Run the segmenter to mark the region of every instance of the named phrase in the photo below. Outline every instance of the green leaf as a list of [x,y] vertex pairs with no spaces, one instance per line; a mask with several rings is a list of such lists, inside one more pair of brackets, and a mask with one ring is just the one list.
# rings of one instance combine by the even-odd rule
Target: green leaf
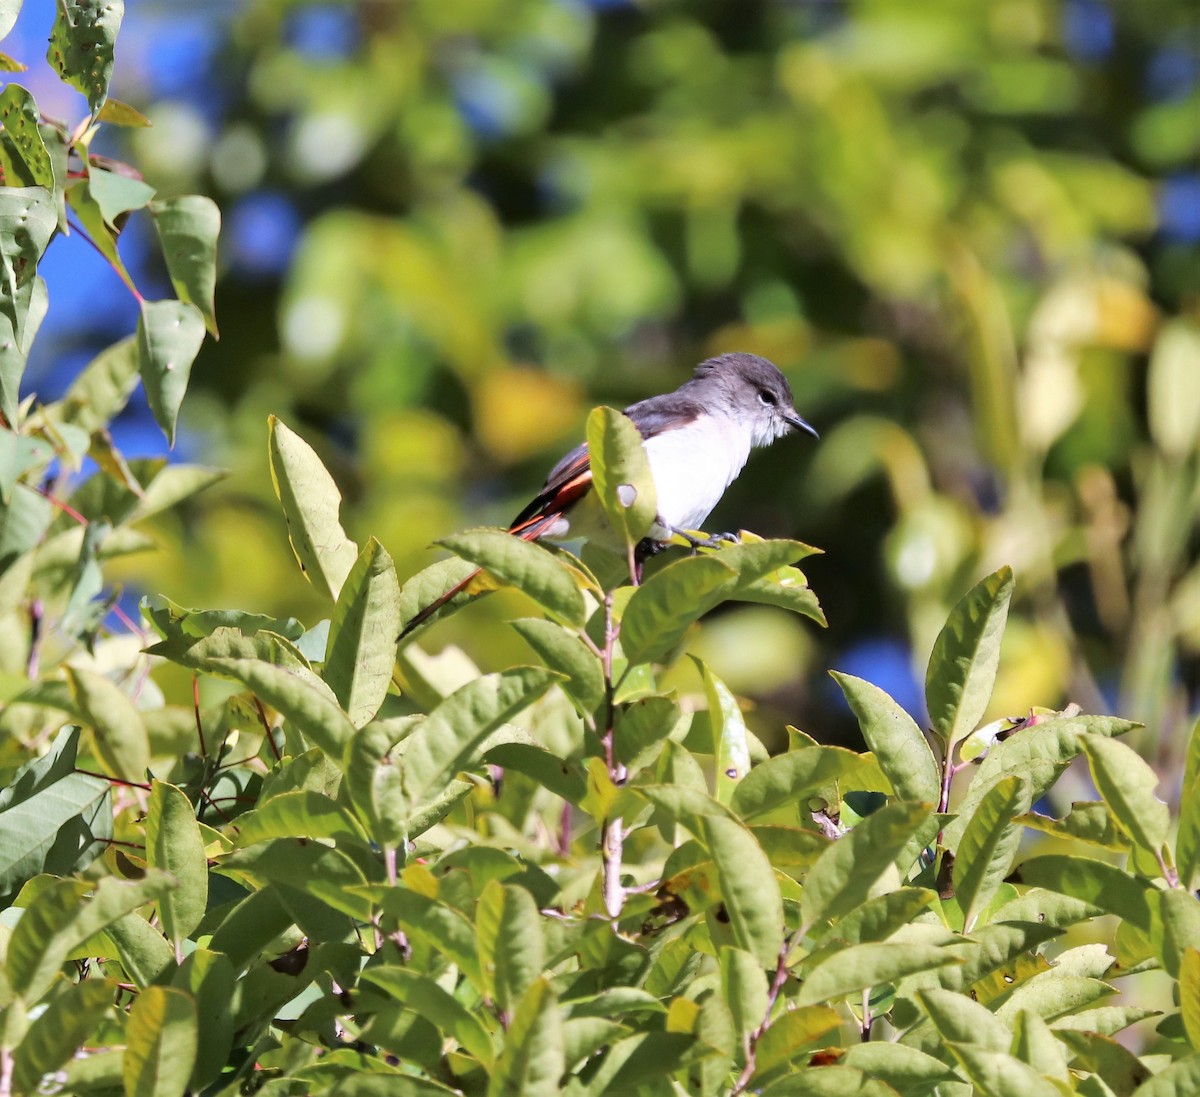
[[170,444],[174,445],[177,416],[186,391],[192,365],[204,339],[204,322],[199,310],[187,303],[171,300],[142,302],[137,334],[140,371],[149,404],[156,420]]
[[988,790],[1004,777],[1017,774],[1029,783],[1031,803],[1036,803],[1060,777],[1072,760],[1082,752],[1083,736],[1091,733],[1113,737],[1140,726],[1132,722],[1102,716],[1081,716],[1050,719],[1014,733],[1007,739],[991,748],[957,807],[958,818],[948,823],[945,829],[945,842],[950,849],[956,849],[967,821]]
[[924,945],[911,942],[869,942],[840,949],[812,969],[805,979],[795,1000],[800,1005],[809,1005],[838,1000],[864,988],[889,984],[904,976],[957,962],[957,958],[950,952],[934,945]]
[[1014,1038],[1011,1050],[1014,1056],[1032,1067],[1040,1073],[1063,1083],[1070,1084],[1070,1075],[1067,1057],[1067,1050],[1064,1044],[1038,1013],[1023,1009],[1014,1016]]
[[591,715],[603,700],[604,683],[600,657],[576,634],[550,621],[539,618],[523,618],[512,622],[513,627],[547,665],[552,670],[564,676],[561,687],[583,715]]
[[821,938],[822,942],[836,940],[850,945],[884,940],[897,930],[913,921],[920,912],[926,909],[937,896],[929,889],[907,887],[878,896],[863,903],[835,922]]
[[588,1097],[607,1097],[611,1094],[628,1094],[641,1093],[656,1082],[665,1083],[668,1076],[683,1067],[698,1051],[694,1037],[686,1033],[652,1031],[632,1035],[616,1042],[607,1052],[596,1071],[590,1074],[583,1092]]
[[564,1046],[561,1019],[556,998],[549,982],[543,977],[531,984],[516,1009],[507,1033],[503,1051],[489,1081],[486,1097],[558,1097],[560,1080],[565,1068]]
[[883,873],[893,864],[912,836],[931,818],[931,806],[898,802],[885,806],[858,823],[849,833],[836,840],[820,857],[806,879],[800,905],[803,924],[810,927],[825,918],[835,918],[852,910],[867,899],[870,891]]
[[696,822],[699,838],[712,857],[717,873],[724,910],[738,947],[752,954],[764,968],[774,969],[783,943],[784,924],[782,901],[777,880],[768,860],[751,833],[743,826],[733,820],[716,816],[702,816]]
[[213,657],[205,661],[206,668],[238,680],[261,699],[279,711],[314,745],[331,757],[339,760],[346,745],[356,729],[333,698],[325,693],[299,671],[251,659]]
[[98,354],[73,380],[60,401],[54,407],[63,421],[77,426],[89,434],[106,427],[124,408],[137,384],[139,363],[136,338],[131,336],[114,344]]
[[489,1068],[493,1065],[495,1056],[491,1036],[480,1020],[433,980],[409,968],[387,963],[374,965],[369,964],[362,970],[362,980],[382,989],[395,1001],[409,1007],[428,1020],[443,1033],[453,1039],[467,1052]]
[[1148,935],[1152,927],[1149,894],[1153,889],[1146,883],[1107,863],[1075,855],[1045,855],[1025,861],[1016,869],[1016,878],[1021,882],[1076,898],[1101,909],[1117,915]]
[[52,982],[71,951],[110,924],[145,903],[160,899],[175,886],[174,880],[160,872],[149,870],[142,879],[128,883],[108,876],[89,891],[88,885],[69,879],[56,879],[26,908],[9,940],[7,955],[7,976],[12,989],[30,1003],[39,999]]
[[713,555],[697,556],[677,560],[653,575],[633,591],[621,620],[620,641],[625,655],[631,664],[661,661],[679,644],[690,625],[722,601],[736,582],[736,573]]
[[840,687],[857,720],[864,739],[891,783],[897,799],[937,804],[940,794],[940,782],[937,762],[924,735],[906,711],[884,691],[860,678],[831,670],[831,675]]
[[915,1048],[887,1041],[876,1040],[871,1042],[850,1045],[840,1060],[842,1064],[863,1071],[867,1076],[885,1082],[901,1093],[913,1096],[942,1092],[937,1088],[939,1084],[955,1081],[958,1077],[952,1069],[938,1059]]
[[106,781],[74,772],[79,728],[66,728],[58,734],[45,755],[33,759],[19,769],[0,792],[0,901],[15,894],[25,882],[42,872],[65,876],[85,867],[103,852],[114,833],[110,787]]
[[[17,288],[11,310],[0,300],[0,412],[10,424],[18,423],[18,408],[21,382],[31,347],[48,309],[48,293],[44,280],[39,276]],[[5,291],[0,285],[0,299]],[[18,318],[21,322],[21,328],[16,327]]]
[[535,981],[541,976],[545,965],[545,948],[539,913],[532,895],[523,887],[503,885],[493,879],[485,886],[480,896],[476,916],[476,936],[480,965],[493,990],[493,996],[501,1009],[510,1014]]
[[346,535],[339,521],[341,496],[333,480],[311,447],[277,418],[272,415],[269,419],[269,447],[271,475],[276,495],[282,505],[292,547],[302,571],[318,591],[335,601],[359,554],[358,547]]
[[918,992],[917,999],[942,1039],[949,1045],[972,1044],[996,1051],[1008,1050],[1013,1036],[1008,1027],[989,1010],[966,995],[942,989],[928,989]]
[[587,610],[583,596],[571,572],[553,553],[539,545],[498,529],[476,529],[441,539],[437,544],[484,569],[502,583],[518,588],[540,605],[556,620],[562,624],[578,628],[586,622]]
[[1113,1039],[1091,1032],[1064,1030],[1058,1036],[1074,1053],[1076,1069],[1088,1070],[1104,1079],[1106,1085],[1114,1092],[1120,1094],[1131,1094],[1137,1086],[1151,1077],[1151,1071],[1135,1054]]
[[731,1009],[735,1030],[743,1041],[765,1021],[768,1007],[768,995],[767,976],[757,958],[741,948],[723,948],[719,954],[722,996]]
[[156,190],[139,179],[124,174],[106,171],[92,165],[88,171],[88,182],[91,195],[99,208],[104,222],[116,232],[120,231],[120,219],[123,215],[146,207],[154,196]]
[[1183,952],[1188,947],[1194,947],[1200,940],[1200,901],[1193,895],[1178,889],[1160,890],[1151,888],[1148,893],[1151,910],[1151,927],[1149,936],[1156,952],[1164,967],[1171,976],[1178,978]]
[[[7,317],[18,345],[27,355],[31,338],[27,338],[26,319],[33,312],[34,284],[38,264],[57,226],[57,215],[51,193],[43,187],[36,186],[25,188],[0,188],[0,313]],[[10,424],[15,423],[15,415],[9,419]]]
[[174,951],[158,929],[152,926],[137,912],[131,912],[112,922],[105,931],[105,935],[115,947],[122,966],[128,976],[137,986],[142,987],[161,980],[165,973],[176,966]]
[[731,808],[744,819],[749,820],[768,814],[785,805],[798,802],[802,806],[808,796],[861,768],[861,758],[853,752],[839,747],[814,746],[778,755],[753,768],[748,776],[735,789],[730,802]]
[[640,432],[628,417],[610,407],[598,407],[591,412],[587,422],[586,437],[590,458],[592,486],[613,530],[626,546],[632,546],[647,535],[657,515],[657,498],[649,463]]
[[413,718],[403,724],[387,721],[372,722],[358,731],[345,749],[345,788],[353,805],[366,825],[373,840],[385,847],[396,848],[402,844],[409,832],[409,811],[402,787],[402,773],[393,749],[398,741],[416,726],[417,718]]
[[193,806],[181,790],[172,785],[157,780],[152,782],[150,799],[145,823],[147,864],[173,875],[180,885],[160,901],[159,912],[165,932],[174,945],[178,957],[182,960],[182,943],[198,926],[205,913],[208,897],[208,871],[203,840]]
[[340,850],[300,838],[278,838],[239,848],[218,861],[217,869],[225,875],[282,885],[283,889],[293,888],[326,904],[334,910],[360,921],[369,921],[374,912],[368,899],[360,892],[369,882],[361,866]]
[[790,1009],[775,1017],[760,1039],[756,1051],[757,1077],[765,1075],[775,1067],[791,1060],[795,1055],[811,1046],[839,1027],[841,1020],[837,1012],[826,1004]]
[[100,551],[103,543],[112,531],[112,526],[107,520],[92,520],[85,528],[79,557],[70,582],[70,594],[61,619],[61,626],[67,633],[77,633],[85,630],[89,624],[98,623],[99,617],[107,607],[97,607],[92,602],[103,592],[104,578],[100,562]]
[[[170,278],[179,300],[195,306],[204,318],[206,328],[214,338],[218,337],[214,303],[217,241],[221,224],[220,209],[210,198],[200,195],[182,195],[151,203],[151,210]],[[138,115],[141,120],[122,124],[150,124]],[[110,101],[105,108],[111,108],[116,101]]]
[[1183,784],[1181,788],[1178,830],[1176,844],[1176,861],[1180,884],[1188,890],[1196,890],[1200,885],[1200,719],[1192,729],[1188,747]]
[[1180,1010],[1185,1030],[1193,1050],[1200,1052],[1200,950],[1194,947],[1184,949],[1181,957],[1179,969],[1179,984]]
[[124,1057],[123,1080],[127,1097],[182,1097],[187,1090],[196,1056],[198,1031],[195,1003],[190,995],[179,989],[154,986],[142,989],[131,1009],[126,1027],[126,1048]]
[[39,114],[37,104],[28,90],[16,83],[8,83],[0,94],[0,122],[5,136],[16,151],[29,177],[20,181],[25,184],[39,186],[52,191],[55,185],[54,172],[49,153],[39,127]]
[[109,97],[106,101],[97,116],[97,121],[133,128],[149,128],[153,125],[148,118],[135,108],[125,102]]
[[725,683],[718,679],[702,661],[696,660],[696,664],[701,673],[712,731],[715,772],[715,796],[720,803],[730,804],[739,785],[750,771],[750,754],[745,721],[736,699]]
[[999,660],[1001,642],[1014,585],[1012,568],[1004,567],[981,581],[956,605],[935,642],[928,666],[926,681],[926,700],[933,727],[949,748],[972,731],[979,723],[990,700]]
[[964,932],[969,934],[979,917],[991,902],[1010,871],[1024,830],[1014,819],[1029,809],[1028,788],[1023,779],[1014,775],[1003,779],[990,789],[969,819],[957,852],[953,868],[955,895],[964,917]]
[[1112,814],[1114,821],[1130,838],[1152,854],[1160,853],[1166,841],[1170,823],[1168,806],[1154,795],[1159,781],[1153,769],[1133,750],[1121,742],[1098,736],[1085,736],[1082,745],[1090,766],[1093,782]]
[[16,1048],[13,1058],[13,1079],[17,1093],[35,1093],[44,1076],[56,1074],[89,1039],[111,1008],[118,989],[115,980],[92,978],[70,987],[52,999],[44,1012],[36,1018]]
[[346,808],[330,797],[312,789],[297,789],[272,795],[269,799],[259,801],[259,806],[238,817],[237,846],[243,847],[262,841],[283,837],[296,837],[319,840],[324,839],[366,845],[366,835]]
[[164,639],[176,635],[200,638],[211,636],[218,629],[229,628],[245,636],[252,636],[261,630],[276,634],[294,642],[304,635],[304,626],[294,618],[279,619],[238,610],[201,610],[182,607],[162,595],[144,596],[139,604],[141,612]]
[[[947,990],[965,992],[986,977],[1018,962],[1022,954],[1031,953],[1044,943],[1057,937],[1061,930],[1053,925],[1031,920],[1027,922],[993,922],[976,930],[971,940],[956,946],[956,953],[964,961],[961,965],[942,969],[937,975],[937,982]],[[1045,901],[1055,898],[1042,891],[1039,896]]]
[[59,0],[46,58],[62,80],[85,96],[95,118],[106,100],[114,59],[114,46],[124,13],[124,0]]
[[221,953],[198,947],[187,956],[171,978],[171,985],[187,992],[194,1000],[198,1026],[197,1052],[190,1081],[191,1091],[199,1092],[219,1076],[228,1060],[232,1045],[234,1030],[234,1018],[230,1006],[236,992],[236,974],[230,959]]
[[445,787],[457,772],[471,763],[485,738],[547,691],[559,679],[551,672],[537,667],[519,667],[499,674],[485,675],[465,685],[436,707],[405,742],[403,752],[403,787],[411,805],[419,804]]
[[577,806],[583,801],[587,794],[587,780],[582,767],[578,761],[564,759],[550,751],[529,743],[511,742],[489,747],[484,754],[484,759],[504,769],[523,774],[533,779],[539,786]]
[[361,727],[376,715],[388,691],[400,627],[400,587],[392,558],[373,536],[362,551],[342,586],[331,622],[325,659],[324,678],[356,727]]
[[1173,1063],[1141,1085],[1134,1092],[1133,1097],[1193,1097],[1200,1089],[1200,1053]]
[[981,1097],[1062,1097],[1059,1089],[1049,1080],[1005,1051],[976,1046],[972,1044],[951,1044],[951,1050]]
[[96,672],[74,667],[66,667],[67,680],[82,722],[92,728],[94,749],[108,774],[129,781],[143,781],[149,766],[150,754],[148,737],[140,714],[128,696],[107,677]]

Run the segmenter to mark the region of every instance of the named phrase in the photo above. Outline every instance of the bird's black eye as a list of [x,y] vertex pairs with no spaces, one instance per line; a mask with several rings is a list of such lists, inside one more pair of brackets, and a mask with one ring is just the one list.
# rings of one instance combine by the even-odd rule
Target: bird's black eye
[[777,401],[775,395],[766,390],[760,390],[758,394],[760,401],[767,406],[775,406]]

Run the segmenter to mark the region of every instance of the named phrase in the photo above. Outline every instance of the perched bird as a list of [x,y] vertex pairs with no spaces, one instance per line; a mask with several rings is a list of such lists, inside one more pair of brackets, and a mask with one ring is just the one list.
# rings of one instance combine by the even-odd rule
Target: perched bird
[[[637,402],[623,410],[641,433],[656,491],[657,515],[645,548],[650,553],[678,534],[694,547],[715,545],[720,540],[737,539],[732,533],[703,538],[694,536],[746,463],[753,446],[766,446],[794,429],[817,435],[817,431],[794,410],[791,388],[780,370],[765,358],[743,353],[729,353],[705,360],[695,370],[694,376],[674,391]],[[621,548],[594,493],[587,445],[572,450],[553,468],[539,494],[514,518],[508,532],[525,540],[591,540],[616,548]],[[402,639],[476,578],[477,570],[419,611],[402,630]]]

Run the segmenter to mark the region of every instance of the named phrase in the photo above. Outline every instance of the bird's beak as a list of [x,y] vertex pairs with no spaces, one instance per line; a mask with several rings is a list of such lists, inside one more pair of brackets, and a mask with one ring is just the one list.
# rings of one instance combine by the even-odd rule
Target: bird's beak
[[792,429],[801,430],[808,433],[814,437],[819,439],[819,435],[816,429],[804,419],[793,409],[789,409],[784,412],[782,416]]

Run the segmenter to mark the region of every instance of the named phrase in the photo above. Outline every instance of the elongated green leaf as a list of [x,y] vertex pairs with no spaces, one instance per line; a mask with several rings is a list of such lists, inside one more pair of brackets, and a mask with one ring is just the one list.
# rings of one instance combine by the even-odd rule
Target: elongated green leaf
[[1040,1073],[1064,1083],[1070,1084],[1070,1076],[1066,1046],[1043,1019],[1035,1012],[1024,1010],[1014,1016],[1014,1037],[1012,1049],[1014,1056],[1031,1066]]
[[1129,843],[1125,836],[1115,824],[1107,807],[1102,801],[1089,802],[1075,802],[1066,816],[1060,820],[1033,812],[1027,813],[1019,819],[1022,825],[1056,837],[1068,840],[1077,840],[1115,851],[1128,849]]
[[368,921],[373,913],[370,902],[361,894],[361,888],[369,883],[361,865],[337,849],[303,839],[270,839],[239,849],[221,858],[216,867],[220,872],[257,883],[270,882],[296,889],[319,900],[340,913],[361,921]]
[[481,966],[490,978],[495,1000],[502,1009],[510,1013],[543,971],[545,964],[545,947],[538,909],[530,892],[521,887],[503,885],[493,880],[486,885],[480,896],[476,918],[476,938]]
[[1005,776],[1017,774],[1029,783],[1031,802],[1036,803],[1062,774],[1071,761],[1081,753],[1084,734],[1095,734],[1112,737],[1140,726],[1131,722],[1103,716],[1081,716],[1051,719],[1015,733],[990,750],[956,809],[958,817],[944,828],[947,847],[955,849],[970,816],[989,789]]
[[951,1050],[981,1097],[1061,1097],[1059,1089],[1049,1080],[1005,1051],[991,1049],[968,1044],[952,1044]]
[[753,768],[748,776],[735,789],[729,805],[735,812],[748,820],[767,814],[784,805],[798,802],[802,805],[808,796],[858,770],[862,766],[861,758],[853,752],[839,747],[812,746],[773,757]]
[[736,821],[716,816],[704,816],[697,820],[698,836],[711,855],[717,872],[724,909],[738,947],[752,954],[764,968],[774,968],[782,945],[784,928],[782,900],[777,880],[768,860],[751,833]]
[[823,937],[823,941],[835,939],[850,945],[884,940],[901,927],[909,923],[936,898],[936,893],[924,888],[910,888],[899,889],[866,901],[835,922]]
[[44,1076],[55,1074],[87,1041],[111,1007],[118,989],[115,979],[89,979],[69,988],[51,1001],[47,1009],[35,1020],[17,1046],[13,1059],[13,1077],[18,1093],[34,1093]]
[[648,459],[640,433],[628,417],[610,407],[598,407],[589,414],[586,436],[590,457],[593,488],[613,529],[626,545],[633,545],[646,536],[657,515],[657,497]]
[[1112,865],[1081,856],[1045,855],[1025,861],[1016,869],[1016,876],[1022,882],[1070,896],[1117,915],[1146,934],[1151,930],[1151,913],[1149,900],[1150,886]]
[[1014,585],[1012,569],[1005,566],[980,582],[956,605],[935,643],[928,666],[926,682],[927,705],[934,729],[948,745],[952,745],[971,732],[979,723],[990,699],[999,660],[1000,646]]
[[[36,269],[57,224],[57,216],[51,192],[42,187],[34,186],[26,188],[0,188],[0,311],[8,320],[17,344],[27,355],[31,339],[27,339],[26,324],[34,306]],[[15,415],[8,421],[15,424]],[[15,407],[15,389],[12,394]]]
[[151,203],[151,210],[170,278],[179,299],[196,307],[203,315],[207,329],[215,338],[218,334],[214,306],[214,295],[216,272],[216,249],[221,221],[220,209],[210,198],[200,195],[182,195]]
[[89,434],[106,426],[126,405],[136,385],[138,377],[138,361],[136,339],[131,336],[109,347],[96,356],[74,379],[56,408],[64,421],[78,426]]
[[795,1055],[813,1045],[838,1027],[841,1023],[839,1015],[827,1004],[790,1009],[774,1018],[757,1045],[756,1060],[758,1075],[766,1075],[779,1065],[788,1061]]
[[311,447],[277,418],[269,417],[269,450],[271,475],[276,495],[282,505],[292,547],[302,571],[317,590],[332,600],[336,599],[359,554],[357,546],[346,535],[339,521],[341,496],[333,480]]
[[144,724],[134,704],[118,686],[105,676],[92,671],[68,667],[67,676],[71,691],[83,722],[93,729],[95,750],[108,773],[124,780],[139,781],[144,780],[150,757],[149,743]]
[[402,789],[402,775],[397,756],[393,753],[396,743],[417,724],[415,719],[399,726],[391,721],[372,722],[358,731],[345,749],[345,788],[354,807],[374,840],[384,847],[397,848],[408,834],[409,817],[408,805]]
[[[479,569],[458,557],[439,561],[408,579],[401,588],[401,616],[407,629],[415,617],[442,596],[473,576]],[[490,591],[492,587],[490,580],[478,586],[474,583],[469,584],[449,599],[404,638],[416,635],[419,630],[454,612]]]
[[1003,779],[990,789],[971,816],[959,846],[953,868],[955,895],[964,916],[964,932],[970,933],[980,915],[989,905],[1003,881],[1008,875],[1021,840],[1022,828],[1014,819],[1029,808],[1028,787],[1020,777],[1014,775]]
[[731,597],[736,597],[744,589],[748,589],[765,580],[779,582],[785,572],[791,572],[795,563],[821,551],[801,542],[782,539],[762,540],[748,533],[738,543],[722,542],[714,553],[721,562],[734,569],[739,578]]
[[487,1093],[488,1097],[557,1097],[560,1091],[559,1082],[565,1068],[564,1046],[560,1014],[553,989],[545,978],[538,978],[528,989],[516,1009],[507,1033],[504,1049],[490,1078]]
[[1195,896],[1174,888],[1165,890],[1151,889],[1148,893],[1151,911],[1151,923],[1150,938],[1156,953],[1168,973],[1177,979],[1184,951],[1200,942],[1200,903]]
[[182,1097],[187,1090],[196,1056],[198,1031],[195,1003],[190,995],[179,989],[151,986],[141,992],[131,1008],[127,1025],[123,1073],[125,1091],[128,1097]]
[[346,808],[330,797],[311,789],[301,789],[272,795],[269,800],[260,801],[260,806],[238,817],[237,844],[243,846],[280,837],[298,837],[366,844],[366,835]]
[[56,6],[56,16],[46,57],[61,79],[86,97],[94,117],[105,102],[114,59],[114,45],[124,13],[124,0],[64,0]]
[[715,764],[715,798],[722,803],[730,803],[738,786],[750,771],[750,754],[745,721],[737,701],[732,692],[703,662],[696,660],[704,686],[713,738],[713,752]]
[[825,918],[833,918],[850,911],[866,900],[870,891],[884,871],[895,861],[909,840],[931,817],[930,805],[893,803],[873,813],[836,841],[823,853],[808,875],[801,898],[801,914],[805,925],[810,926]]
[[524,618],[512,622],[513,627],[534,650],[550,669],[562,674],[565,679],[560,685],[584,716],[593,713],[603,698],[604,690],[603,673],[599,656],[577,635],[550,621],[538,618]]
[[56,880],[41,892],[23,914],[9,941],[7,956],[7,974],[10,986],[28,1001],[36,1001],[49,985],[71,951],[116,920],[145,903],[160,899],[175,886],[175,881],[161,872],[149,870],[141,880],[128,882],[106,877],[88,893],[88,885],[72,880]]
[[796,999],[801,1006],[837,1000],[864,988],[883,985],[915,972],[926,971],[957,962],[952,953],[932,945],[923,945],[910,942],[871,942],[840,949],[809,972]]
[[[30,350],[48,310],[48,293],[45,282],[40,276],[35,276],[32,280],[18,287],[9,309],[5,289],[0,285],[0,411],[10,425],[17,423],[21,383]],[[19,318],[21,327],[16,326]]]
[[940,1083],[951,1082],[959,1078],[950,1067],[936,1058],[915,1048],[887,1041],[852,1044],[839,1062],[862,1071],[868,1076],[885,1082],[902,1094],[916,1095],[940,1092],[937,1088]]
[[554,554],[541,546],[497,529],[476,529],[439,540],[438,544],[462,558],[482,567],[502,583],[516,587],[535,601],[560,623],[578,628],[584,624],[587,613],[584,598],[571,572]]
[[198,309],[187,303],[171,300],[143,302],[137,332],[140,371],[149,404],[156,420],[169,442],[173,447],[179,409],[186,392],[192,366],[202,344],[205,330],[203,318]]
[[279,619],[237,610],[201,610],[182,607],[162,595],[152,595],[142,598],[139,608],[163,639],[177,634],[200,638],[210,636],[219,628],[230,628],[247,637],[264,630],[280,635],[294,642],[304,634],[304,626],[294,618]]
[[331,622],[325,658],[324,678],[356,727],[361,727],[374,717],[388,691],[401,624],[399,603],[400,587],[392,558],[373,536],[366,545],[342,586]]
[[857,720],[867,746],[875,755],[899,799],[937,804],[940,790],[938,766],[925,736],[905,710],[885,692],[872,684],[854,676],[832,671],[831,675],[840,687]]
[[1133,749],[1118,741],[1098,736],[1085,736],[1082,746],[1089,762],[1093,781],[1112,814],[1114,821],[1129,838],[1153,854],[1160,853],[1166,840],[1170,822],[1169,808],[1154,794],[1159,781],[1155,772]]
[[1176,857],[1177,869],[1181,885],[1188,890],[1196,890],[1200,885],[1200,720],[1193,728],[1189,742],[1179,808],[1180,813],[1176,847]]
[[407,888],[388,888],[379,892],[377,897],[386,917],[385,922],[390,918],[416,944],[420,944],[457,966],[475,986],[482,990],[486,985],[481,965],[474,927],[457,909]]
[[732,1013],[735,1031],[743,1041],[762,1024],[766,1017],[768,1002],[767,976],[757,958],[741,948],[726,948],[721,950],[719,958],[722,994]]
[[542,668],[520,667],[499,674],[487,675],[470,682],[437,706],[405,742],[403,753],[403,787],[411,805],[417,805],[444,787],[458,771],[470,763],[486,737],[542,695],[558,680],[557,675]]
[[405,1004],[435,1025],[441,1032],[452,1038],[471,1055],[490,1068],[495,1056],[490,1035],[480,1020],[433,980],[410,969],[393,964],[381,964],[364,967],[361,979],[385,990],[395,1001]]
[[[27,177],[19,181],[27,185],[34,185],[53,190],[55,181],[52,163],[39,127],[39,116],[36,102],[28,90],[15,83],[8,83],[0,94],[0,124],[24,166]],[[17,180],[9,180],[7,185],[13,185]]]
[[139,987],[156,982],[176,963],[173,947],[164,938],[160,930],[152,926],[137,912],[131,912],[111,923],[105,931],[105,935],[114,945],[123,967],[129,978]]
[[208,896],[208,872],[203,840],[192,804],[180,789],[156,779],[153,783],[145,825],[147,863],[174,876],[180,885],[160,901],[159,910],[164,929],[181,957],[182,943],[198,926],[205,912]]
[[773,1082],[762,1091],[763,1097],[894,1097],[896,1091],[882,1081],[868,1077],[865,1073],[855,1068],[836,1064],[813,1066]]
[[1200,1090],[1200,1054],[1195,1054],[1172,1064],[1139,1086],[1132,1097],[1191,1097]]
[[619,1041],[610,1048],[583,1091],[586,1097],[605,1097],[609,1094],[639,1093],[647,1086],[679,1070],[698,1050],[695,1039],[688,1033],[654,1031],[635,1034]]
[[232,963],[224,954],[198,947],[187,956],[171,978],[172,985],[190,994],[195,1004],[198,1026],[197,1053],[190,1081],[191,1091],[196,1092],[219,1076],[228,1058],[232,1044],[234,1018],[229,1006],[235,995],[236,977]]
[[228,658],[210,658],[205,665],[213,671],[236,679],[291,721],[301,733],[330,757],[340,760],[345,746],[354,733],[354,726],[336,702],[298,671],[250,659]]
[[1179,970],[1179,985],[1180,1007],[1185,1032],[1194,1051],[1200,1052],[1200,948],[1190,947],[1182,952]]
[[26,881],[43,872],[66,876],[82,868],[102,853],[113,833],[113,817],[109,782],[74,772],[80,730],[76,727],[61,730],[43,756],[30,760],[16,772],[0,794],[0,898],[12,897]]
[[684,557],[657,572],[632,593],[622,619],[620,636],[622,649],[631,663],[653,662],[665,658],[679,644],[690,625],[719,603],[736,582],[736,573],[713,556]]
[[1099,979],[1052,970],[1034,976],[1015,988],[1011,994],[995,1011],[998,1018],[1011,1025],[1022,1010],[1035,1013],[1049,1022],[1087,1007],[1113,994],[1115,989]]
[[935,1028],[945,1042],[950,1045],[969,1043],[996,1051],[1008,1050],[1013,1036],[1008,1027],[989,1010],[966,995],[940,989],[928,989],[919,992],[916,997]]
[[587,794],[587,777],[579,761],[562,759],[558,755],[532,744],[520,742],[499,744],[486,750],[483,756],[485,760],[517,773],[521,773],[531,778],[544,788],[572,804],[579,805]]
[[[966,992],[982,979],[1016,963],[1023,954],[1032,952],[1042,944],[1057,937],[1061,931],[1058,927],[1038,921],[1018,922],[994,922],[976,929],[970,942],[958,945],[955,951],[964,962],[959,965],[941,969],[937,974],[937,982],[946,990]],[[1040,891],[1041,898],[1052,900],[1056,898]]]
[[1103,1078],[1110,1090],[1119,1094],[1131,1094],[1137,1086],[1151,1077],[1151,1071],[1135,1054],[1113,1039],[1091,1032],[1064,1030],[1058,1037],[1073,1051],[1076,1068],[1089,1071]]

